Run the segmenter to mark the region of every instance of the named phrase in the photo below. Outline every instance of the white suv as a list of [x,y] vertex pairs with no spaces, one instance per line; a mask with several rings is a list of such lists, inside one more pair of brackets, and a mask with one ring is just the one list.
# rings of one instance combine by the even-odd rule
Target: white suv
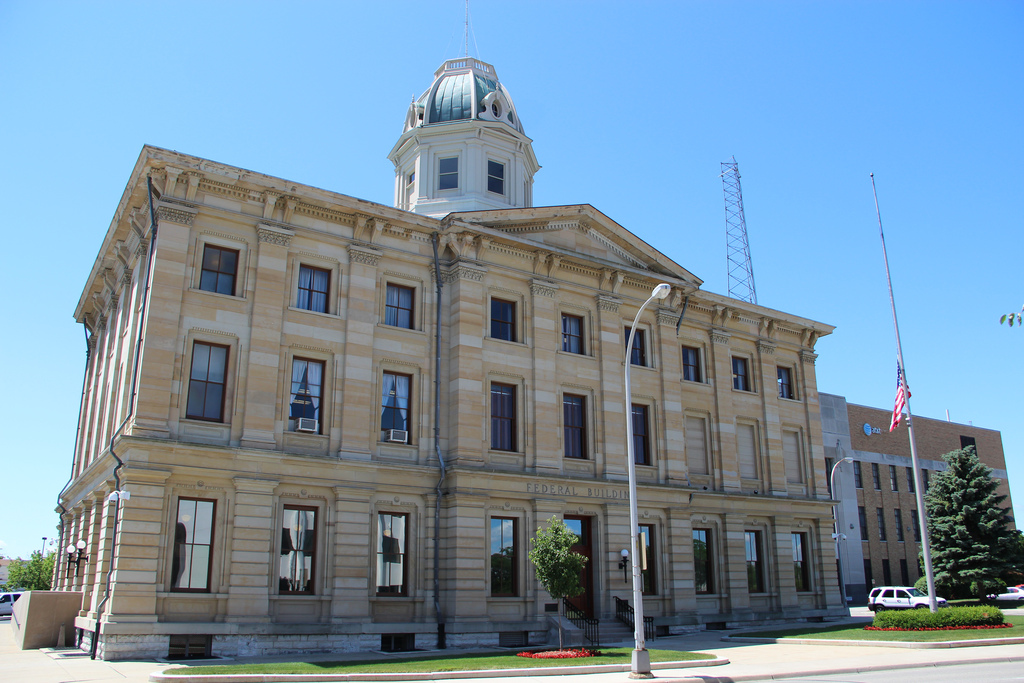
[[[869,609],[875,612],[892,609],[929,608],[929,599],[927,595],[912,587],[889,586],[875,588],[869,593],[868,604]],[[940,597],[936,597],[937,603],[939,607],[946,605],[946,600]]]

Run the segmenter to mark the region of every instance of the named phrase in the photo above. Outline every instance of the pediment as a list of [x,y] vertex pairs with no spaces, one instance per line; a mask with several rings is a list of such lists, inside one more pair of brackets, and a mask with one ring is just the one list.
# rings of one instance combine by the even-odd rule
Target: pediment
[[571,257],[575,255],[583,260],[592,261],[606,267],[648,271],[653,274],[670,275],[699,286],[699,279],[645,242],[589,205],[565,207],[548,207],[460,213],[451,216],[461,222],[482,225],[524,242],[536,244]]

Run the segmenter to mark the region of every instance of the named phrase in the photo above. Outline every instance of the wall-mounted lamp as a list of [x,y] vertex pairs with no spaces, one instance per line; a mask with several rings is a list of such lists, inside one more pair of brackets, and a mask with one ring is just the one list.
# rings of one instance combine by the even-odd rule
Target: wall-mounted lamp
[[76,576],[80,571],[80,564],[84,561],[88,562],[88,557],[84,552],[86,545],[85,540],[78,540],[76,544],[69,544],[66,549],[68,569],[70,572],[70,567],[73,563],[76,568]]
[[622,549],[620,552],[621,558],[618,564],[619,569],[623,570],[624,574],[624,581],[628,583],[629,579],[628,570],[630,561],[629,560],[629,549]]

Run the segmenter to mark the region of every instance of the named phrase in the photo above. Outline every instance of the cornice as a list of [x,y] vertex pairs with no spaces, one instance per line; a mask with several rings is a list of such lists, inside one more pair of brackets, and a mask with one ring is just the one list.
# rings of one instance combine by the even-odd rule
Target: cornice
[[774,355],[776,349],[776,345],[760,339],[757,343],[757,349],[759,353],[767,355]]
[[532,294],[536,296],[542,296],[550,298],[554,298],[559,288],[558,285],[553,282],[534,278],[531,281],[530,289]]
[[458,262],[442,275],[445,282],[451,282],[459,280],[467,280],[477,282],[482,281],[485,273],[487,272],[485,268],[462,262]]
[[599,310],[617,313],[622,302],[620,299],[608,296],[603,294],[600,294],[596,296],[597,305]]
[[709,332],[713,343],[717,344],[728,345],[732,335],[721,330],[714,329]]
[[191,227],[195,216],[198,212],[198,208],[183,204],[168,205],[162,202],[157,207],[155,213],[158,222],[163,221],[173,222]]
[[811,352],[801,352],[800,356],[802,363],[806,364],[815,365],[816,359],[819,355]]

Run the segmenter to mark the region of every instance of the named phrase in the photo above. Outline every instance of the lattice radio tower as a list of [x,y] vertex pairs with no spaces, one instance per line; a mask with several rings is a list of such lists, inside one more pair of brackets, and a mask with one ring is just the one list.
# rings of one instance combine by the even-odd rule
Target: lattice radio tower
[[725,198],[725,211],[727,238],[728,293],[731,297],[756,304],[757,300],[743,205],[739,169],[734,156],[730,161],[721,163],[723,185]]

